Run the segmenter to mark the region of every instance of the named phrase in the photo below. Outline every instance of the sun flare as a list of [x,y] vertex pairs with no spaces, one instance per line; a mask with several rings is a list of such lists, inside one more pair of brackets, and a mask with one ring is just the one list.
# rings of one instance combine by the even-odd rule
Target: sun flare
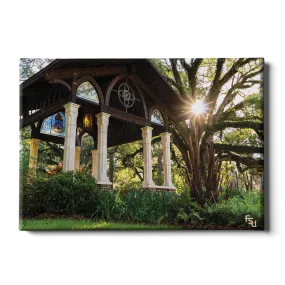
[[196,114],[202,114],[206,112],[207,110],[206,104],[202,101],[204,100],[197,100],[192,106],[192,112]]

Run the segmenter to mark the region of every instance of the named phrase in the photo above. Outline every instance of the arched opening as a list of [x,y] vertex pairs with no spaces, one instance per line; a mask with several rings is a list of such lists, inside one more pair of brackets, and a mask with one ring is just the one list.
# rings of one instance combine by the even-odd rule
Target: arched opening
[[162,186],[164,181],[163,180],[163,170],[164,172],[163,165],[163,152],[162,148],[161,139],[160,137],[158,137],[154,138],[155,142],[152,145],[152,154],[153,180],[155,184],[155,185]]
[[163,117],[161,113],[158,109],[154,109],[151,113],[151,122],[158,125],[165,126],[164,118]]
[[164,177],[163,179],[164,174],[163,161],[163,152],[161,139],[160,134],[165,131],[164,129],[165,125],[165,121],[163,116],[161,112],[154,106],[153,106],[150,111],[150,119],[152,123],[153,124],[157,126],[153,126],[154,130],[158,131],[159,129],[159,133],[156,133],[157,137],[154,137],[153,140],[155,141],[152,145],[152,153],[153,161],[152,165],[153,169],[153,180],[156,185],[161,186],[162,186],[164,182]]
[[98,104],[100,103],[98,94],[94,87],[88,82],[83,82],[78,88],[76,94],[76,96],[82,99],[90,101],[95,103]]
[[92,170],[92,157],[91,152],[94,148],[94,141],[93,137],[86,132],[81,136],[81,142],[80,161],[80,169],[83,173],[84,172],[91,174]]
[[48,135],[56,136],[60,137],[64,137],[65,135],[65,116],[63,112],[59,112],[45,119],[42,124],[40,131],[40,133]]

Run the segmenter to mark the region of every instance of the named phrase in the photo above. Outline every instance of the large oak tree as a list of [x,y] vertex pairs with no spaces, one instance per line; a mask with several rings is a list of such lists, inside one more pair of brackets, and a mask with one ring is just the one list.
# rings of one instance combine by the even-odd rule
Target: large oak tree
[[[220,166],[222,161],[226,160],[235,161],[240,170],[252,168],[263,168],[262,155],[257,155],[263,153],[263,112],[262,83],[263,59],[251,58],[228,59],[224,58],[212,59],[194,58],[190,59],[169,59],[153,60],[154,63],[167,80],[175,89],[189,111],[189,119],[175,124],[173,130],[173,139],[175,144],[179,149],[186,164],[186,175],[193,195],[199,202],[216,195],[218,184]],[[204,104],[205,112],[195,113],[192,108],[198,99],[200,104]],[[243,141],[238,140],[242,129],[251,139],[247,138]]]

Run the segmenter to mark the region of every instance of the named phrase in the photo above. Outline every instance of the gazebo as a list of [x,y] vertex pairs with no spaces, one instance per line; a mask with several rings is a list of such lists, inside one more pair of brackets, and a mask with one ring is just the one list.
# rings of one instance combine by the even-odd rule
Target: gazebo
[[[87,132],[94,140],[94,148],[92,152],[92,174],[102,186],[113,187],[107,175],[107,148],[110,147],[143,139],[143,161],[144,165],[143,188],[151,190],[161,189],[172,191],[176,189],[172,182],[170,148],[170,126],[186,117],[183,109],[183,103],[179,96],[166,81],[149,60],[145,59],[57,59],[20,85],[20,129],[31,125],[30,156],[30,168],[36,168],[40,140],[52,142],[64,145],[63,171],[75,171],[79,169],[80,163],[81,137]],[[152,137],[161,135],[163,154],[163,172],[164,181],[163,186],[155,185],[152,178],[152,162],[151,143]]]

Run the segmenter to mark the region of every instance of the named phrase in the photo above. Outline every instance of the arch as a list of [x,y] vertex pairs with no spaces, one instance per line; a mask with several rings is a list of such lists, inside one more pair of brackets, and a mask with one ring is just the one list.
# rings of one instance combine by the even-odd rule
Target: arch
[[82,142],[82,137],[87,135],[93,138],[93,143],[95,149],[96,147],[97,142],[96,141],[96,137],[94,136],[94,132],[89,130],[82,130],[81,128],[81,132],[79,132],[78,136],[80,147]]
[[60,137],[65,137],[65,116],[63,112],[57,112],[56,114],[52,115],[45,119],[44,120],[41,125],[40,132],[40,133],[44,134],[49,135]]
[[77,93],[78,88],[84,83],[87,82],[91,84],[95,90],[98,96],[99,101],[100,105],[103,105],[104,103],[104,98],[103,93],[100,87],[94,78],[90,76],[84,76],[77,80],[76,85],[77,83],[77,87],[75,92]]
[[80,152],[80,156],[81,168],[85,171],[91,171],[92,169],[92,157],[91,152],[94,148],[94,137],[88,132],[83,132],[80,141],[80,148],[81,146]]
[[136,82],[130,77],[125,74],[122,74],[118,75],[114,78],[112,80],[109,85],[107,89],[106,95],[106,99],[105,102],[106,106],[109,106],[110,99],[111,93],[113,89],[117,82],[118,82],[122,79],[126,78],[130,80],[134,85],[136,88],[136,89],[138,92],[143,104],[145,118],[147,119],[148,117],[148,113],[145,100],[143,94],[140,89]]
[[165,115],[157,105],[155,105],[151,107],[149,111],[149,119],[152,123],[166,127],[167,125],[167,117]]
[[68,88],[69,91],[71,91],[71,87],[66,81],[59,79],[53,79],[49,81],[49,83],[54,84],[59,84],[63,85]]

